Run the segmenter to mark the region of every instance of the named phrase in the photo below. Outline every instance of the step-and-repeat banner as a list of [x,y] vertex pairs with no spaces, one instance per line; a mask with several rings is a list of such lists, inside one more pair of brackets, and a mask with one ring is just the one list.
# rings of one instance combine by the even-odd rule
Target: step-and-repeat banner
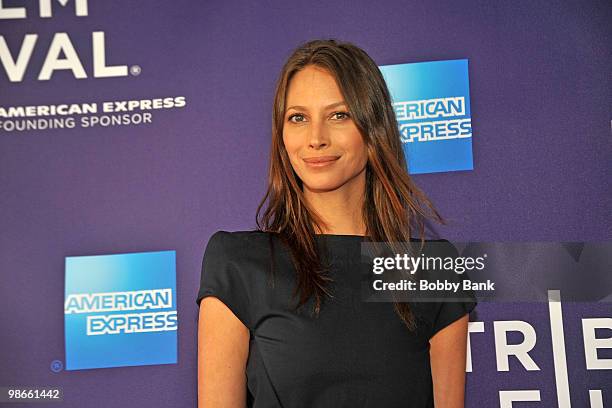
[[366,50],[378,64],[391,92],[409,171],[449,223],[433,227],[438,235],[457,242],[461,254],[487,253],[501,284],[513,294],[482,300],[470,317],[467,367],[467,407],[603,407],[612,404],[612,282],[609,277],[612,230],[612,166],[610,53],[612,8],[608,2],[403,2],[266,2],[212,1],[132,2],[71,0],[0,0],[0,257],[1,285],[0,384],[2,395],[59,398],[63,406],[196,406],[197,295],[203,251],[213,231],[253,229],[256,207],[265,192],[273,91],[278,72],[294,47],[313,38],[333,38],[352,42]]

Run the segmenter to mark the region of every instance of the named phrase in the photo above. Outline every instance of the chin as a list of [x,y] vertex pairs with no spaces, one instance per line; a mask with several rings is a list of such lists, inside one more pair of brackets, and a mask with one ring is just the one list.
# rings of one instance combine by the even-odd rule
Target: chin
[[303,188],[315,192],[323,192],[335,190],[341,186],[341,185],[342,184],[326,182],[328,183],[303,183]]

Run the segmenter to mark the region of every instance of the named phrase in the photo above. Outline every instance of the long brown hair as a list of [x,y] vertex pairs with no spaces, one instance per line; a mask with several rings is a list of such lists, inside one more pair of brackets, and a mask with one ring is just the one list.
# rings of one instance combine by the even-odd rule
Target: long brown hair
[[[409,242],[413,231],[417,230],[422,244],[424,240],[426,218],[431,218],[444,225],[445,222],[425,195],[413,182],[408,173],[395,114],[387,86],[378,67],[365,51],[350,43],[329,39],[309,41],[296,48],[283,67],[276,85],[272,116],[272,137],[267,191],[257,209],[256,222],[259,230],[274,233],[290,248],[297,275],[293,296],[300,295],[296,310],[314,296],[314,314],[318,315],[325,296],[333,296],[326,285],[331,280],[317,250],[314,225],[320,232],[325,224],[306,202],[302,189],[302,183],[292,167],[283,142],[283,130],[287,88],[294,74],[309,65],[323,68],[333,75],[348,106],[352,117],[364,140],[368,156],[366,168],[366,192],[362,212],[366,228],[366,239],[376,242]],[[415,318],[408,303],[394,302],[394,309],[410,330],[415,328]],[[268,203],[263,215],[260,213],[267,199]]]

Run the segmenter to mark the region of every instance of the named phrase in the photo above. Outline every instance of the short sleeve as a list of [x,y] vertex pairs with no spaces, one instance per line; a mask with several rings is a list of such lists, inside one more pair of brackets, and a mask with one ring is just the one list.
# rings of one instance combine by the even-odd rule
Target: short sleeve
[[246,327],[251,328],[249,308],[249,294],[245,271],[241,269],[237,257],[240,253],[231,232],[217,231],[210,239],[204,252],[201,274],[200,286],[196,301],[199,306],[202,299],[209,296],[215,297],[222,301]]
[[[455,295],[443,295],[446,297],[451,297],[454,299],[444,300],[434,303],[433,317],[430,335],[430,339],[438,332],[465,315],[470,313],[477,306],[477,301],[473,291],[464,289],[462,283],[464,279],[469,279],[467,271],[460,275],[453,271],[445,272],[445,278],[454,283],[459,283],[458,289]],[[435,250],[436,253],[443,252],[445,256],[458,257],[459,253],[453,244],[446,240],[441,240],[436,242],[440,249]]]
[[474,309],[477,304],[476,300],[471,301],[451,302],[442,302],[439,307],[437,315],[434,321],[430,338],[439,331],[457,320],[466,314],[468,314]]

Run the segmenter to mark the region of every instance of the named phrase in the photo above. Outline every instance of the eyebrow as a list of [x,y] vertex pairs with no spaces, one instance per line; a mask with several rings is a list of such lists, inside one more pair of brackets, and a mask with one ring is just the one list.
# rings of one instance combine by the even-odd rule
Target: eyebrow
[[[338,106],[345,105],[346,105],[346,102],[344,101],[340,101],[331,104],[324,107],[324,109],[330,109]],[[286,109],[286,111],[288,111],[292,109],[297,110],[301,109],[302,110],[308,110],[306,107],[297,105],[295,105]]]

